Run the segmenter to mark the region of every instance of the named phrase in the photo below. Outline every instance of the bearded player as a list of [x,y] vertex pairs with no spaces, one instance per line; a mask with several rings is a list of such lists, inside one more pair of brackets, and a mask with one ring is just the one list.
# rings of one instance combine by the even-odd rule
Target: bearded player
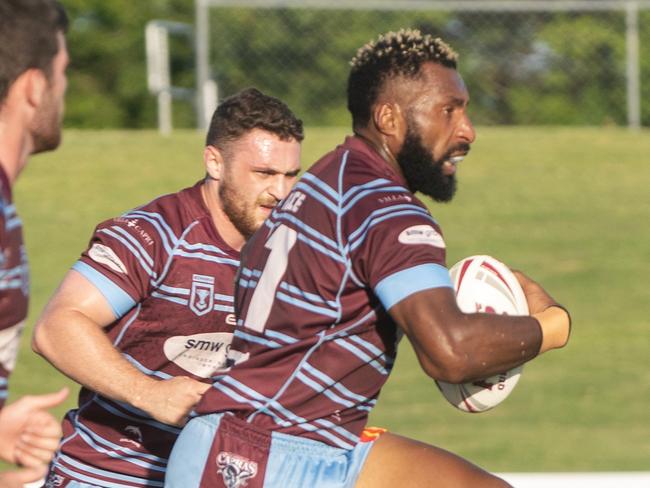
[[66,71],[68,59],[65,37],[68,21],[65,11],[58,2],[51,0],[1,0],[0,5],[0,460],[21,465],[20,469],[0,473],[0,487],[13,488],[40,479],[45,473],[60,436],[59,422],[46,409],[62,403],[68,394],[66,389],[54,394],[25,396],[10,404],[4,405],[8,395],[9,377],[15,365],[28,308],[30,284],[28,259],[23,239],[22,222],[13,199],[15,183],[33,155],[56,149],[60,144],[64,99],[67,83]]
[[86,251],[63,280],[36,325],[33,346],[57,368],[82,385],[78,408],[68,413],[63,424],[64,436],[48,477],[48,486],[87,487],[129,487],[162,486],[168,455],[187,414],[208,387],[209,378],[224,367],[234,328],[233,284],[242,245],[290,189],[300,169],[300,143],[303,138],[302,124],[285,104],[254,89],[248,89],[223,101],[212,118],[203,155],[207,176],[192,187],[163,197],[98,225]]
[[390,374],[402,332],[408,337],[425,372],[432,378],[455,383],[477,380],[510,369],[568,342],[569,316],[539,285],[519,273],[532,316],[520,317],[460,312],[445,263],[445,247],[440,227],[414,193],[419,191],[439,201],[449,201],[454,194],[456,166],[466,156],[476,135],[466,112],[470,97],[456,68],[457,55],[441,40],[412,31],[389,33],[361,49],[354,58],[348,84],[348,105],[352,114],[354,134],[312,166],[244,248],[235,294],[238,322],[232,347],[249,358],[218,377],[195,408],[197,415],[185,427],[172,451],[166,479],[166,487],[319,487],[388,486],[497,487],[506,483],[443,450],[386,434],[371,443],[360,437],[380,390]]

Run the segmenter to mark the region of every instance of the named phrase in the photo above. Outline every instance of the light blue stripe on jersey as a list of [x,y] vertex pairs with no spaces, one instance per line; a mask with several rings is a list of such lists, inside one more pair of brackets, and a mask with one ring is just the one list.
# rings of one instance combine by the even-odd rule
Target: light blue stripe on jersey
[[8,398],[8,390],[0,390],[0,399],[5,400]]
[[265,335],[272,338],[279,340],[280,340],[286,343],[291,344],[298,342],[298,339],[295,338],[285,334],[267,329],[265,329],[264,334]]
[[[380,186],[390,184],[394,184],[394,182],[384,178],[379,178],[360,185],[356,185],[352,187],[344,194],[343,193],[341,204],[346,204],[349,199],[354,195],[359,192],[365,190],[375,189]],[[345,162],[347,165],[347,150],[346,152]],[[402,191],[405,189],[402,187],[397,187]]]
[[381,280],[376,286],[374,291],[384,307],[387,310],[405,298],[417,292],[427,289],[444,287],[453,288],[453,286],[447,268],[438,264],[430,263],[416,266],[399,271]]
[[200,252],[186,252],[176,248],[174,255],[178,256],[182,256],[187,258],[196,259],[234,266],[235,267],[239,267],[239,260],[227,258],[221,258]]
[[216,246],[200,243],[191,244],[185,240],[182,240],[179,245],[186,249],[191,251],[196,250],[202,250],[212,252],[223,255],[227,256],[227,253]]
[[302,372],[297,372],[299,373],[295,376],[303,383],[311,388],[318,393],[323,394],[329,398],[334,402],[342,405],[348,408],[356,407],[354,403],[348,400],[344,399],[325,387],[319,384],[315,381],[308,377]]
[[301,177],[301,182],[307,181],[312,184],[326,193],[335,200],[337,200],[339,196],[337,192],[333,188],[313,174],[306,172]]
[[298,234],[298,239],[306,244],[313,249],[320,252],[328,257],[333,260],[341,263],[345,263],[345,258],[338,254],[334,252],[329,250],[323,246],[305,236],[304,234]]
[[[56,467],[67,473],[73,477],[88,482],[102,486],[113,487],[133,486],[133,483],[143,486],[162,487],[164,482],[150,480],[121,474],[92,467],[76,460],[66,455],[62,454],[58,459],[76,468],[92,474],[102,476],[113,479],[115,483],[106,482],[105,480],[97,479],[83,475],[77,472],[69,470],[60,464]],[[120,480],[132,484],[130,485],[120,484]]]
[[344,214],[351,210],[358,201],[368,195],[380,193],[385,193],[389,192],[393,193],[398,192],[404,192],[404,188],[400,186],[394,186],[378,189],[371,189],[365,190],[361,192],[352,199],[342,210],[342,214]]
[[325,304],[333,308],[337,306],[337,302],[330,300],[326,301],[320,296],[316,294],[304,291],[297,287],[289,284],[285,281],[280,283],[280,288],[281,288],[289,292],[302,297],[309,301],[314,302]]
[[417,211],[433,223],[435,222],[428,212],[424,209],[414,204],[397,204],[375,210],[368,215],[355,231],[351,232],[347,240],[351,242],[357,239],[358,235],[364,232],[374,220],[376,218],[382,215],[389,214],[403,210],[412,210]]
[[157,428],[174,434],[178,434],[181,429],[153,420],[148,420],[140,416],[136,417],[124,413],[119,410],[100,398],[96,398],[94,401],[105,410],[106,410],[113,414],[128,420],[134,421],[146,424]]
[[282,224],[281,220],[285,220],[293,224],[300,230],[333,249],[338,249],[337,244],[334,240],[319,232],[292,214],[285,212],[278,212],[277,217],[278,222],[274,224],[276,227]]
[[319,192],[302,182],[300,182],[294,186],[294,191],[300,191],[310,196],[322,204],[335,214],[338,212],[337,206]]
[[7,378],[0,377],[0,387],[6,387],[8,385],[8,381]]
[[261,337],[251,335],[247,333],[241,331],[241,328],[234,331],[234,336],[238,338],[243,339],[247,341],[263,345],[272,349],[277,349],[283,347],[282,345],[276,342],[265,339]]
[[135,451],[127,447],[116,444],[102,437],[83,424],[79,421],[75,422],[75,429],[83,432],[95,442],[111,448],[117,451],[121,451],[131,456],[135,456],[162,464],[167,464],[167,459],[156,456],[151,454]]
[[121,227],[117,226],[111,226],[110,229],[115,232],[121,235],[126,239],[138,250],[141,257],[146,261],[149,266],[153,268],[154,263],[153,259],[137,239],[132,235]]
[[334,340],[335,343],[344,348],[356,356],[368,365],[374,368],[381,374],[388,377],[389,370],[379,363],[379,362],[357,347],[351,344],[344,339],[340,338]]
[[277,299],[301,309],[306,310],[313,313],[318,314],[324,315],[331,318],[337,318],[339,314],[337,311],[314,305],[308,302],[291,297],[283,292],[277,291],[276,296]]
[[17,216],[6,221],[5,225],[6,231],[10,231],[21,226],[23,224],[22,223],[21,219]]
[[[389,219],[406,215],[414,215],[428,217],[422,210],[418,208],[417,210],[405,210],[388,214],[381,217],[374,218],[369,224],[365,232],[355,241],[349,243],[350,250],[354,250],[362,244],[367,236],[370,228],[388,219]],[[430,219],[432,224],[434,219]]]
[[98,233],[103,233],[108,235],[112,237],[123,244],[126,249],[133,255],[147,274],[151,277],[155,279],[155,274],[153,270],[149,265],[145,259],[137,252],[137,248],[132,245],[128,240],[122,237],[115,232],[107,228],[99,229]]
[[[164,473],[166,469],[165,466],[159,466],[143,460],[134,458],[129,455],[120,454],[95,442],[88,432],[78,429],[78,434],[86,443],[89,446],[95,451],[115,459],[133,464],[150,470],[162,472]],[[139,456],[137,452],[112,443],[108,443],[115,449],[118,449],[125,452],[129,452]]]
[[138,361],[128,354],[123,354],[123,357],[126,359],[141,372],[149,376],[155,376],[165,380],[173,378],[173,376],[169,374],[163,372],[151,370],[140,363]]
[[124,215],[124,218],[140,218],[151,223],[155,228],[160,236],[163,246],[168,254],[172,254],[172,248],[177,246],[178,242],[178,239],[172,230],[160,214],[153,212],[146,212],[141,210],[137,210]]
[[79,261],[71,268],[81,274],[93,284],[102,294],[107,300],[116,318],[120,318],[135,306],[136,302],[123,290],[113,282],[102,274],[84,262]]

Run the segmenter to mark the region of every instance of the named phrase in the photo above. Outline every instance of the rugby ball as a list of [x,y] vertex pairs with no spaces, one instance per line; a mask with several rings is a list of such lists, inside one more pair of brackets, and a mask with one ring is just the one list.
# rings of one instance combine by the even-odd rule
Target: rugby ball
[[[455,290],[458,307],[466,313],[482,312],[509,315],[528,315],[529,311],[525,296],[517,279],[507,266],[493,257],[482,255],[467,257],[455,264],[449,271]],[[480,381],[458,384],[436,381],[438,387],[446,399],[457,408],[468,413],[479,413],[495,407],[508,397],[519,380],[523,366],[519,366],[503,373],[486,378]]]

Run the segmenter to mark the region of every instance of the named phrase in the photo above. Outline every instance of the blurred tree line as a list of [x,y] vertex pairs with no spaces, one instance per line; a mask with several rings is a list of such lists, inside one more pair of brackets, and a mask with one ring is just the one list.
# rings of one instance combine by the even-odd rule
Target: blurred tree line
[[[447,40],[460,54],[460,69],[470,90],[473,120],[481,124],[626,124],[627,118],[625,67],[625,17],[619,13],[527,13],[359,11],[279,9],[221,8],[210,11],[210,58],[212,74],[219,84],[221,98],[251,84],[286,101],[308,124],[349,125],[349,118],[345,106],[345,85],[350,61],[357,48],[383,31],[413,26]],[[80,127],[151,127],[156,124],[155,98],[147,92],[143,27],[152,18],[194,23],[193,0],[151,0],[136,2],[125,0],[63,0],[73,22],[68,38],[72,59],[66,125]],[[194,53],[187,40],[171,40],[173,84],[194,88]],[[640,12],[642,80],[650,80],[650,11]],[[191,126],[195,119],[188,103],[175,103],[174,118],[175,126]],[[643,125],[650,125],[650,103],[641,104]],[[642,83],[642,100],[650,100],[650,84]]]

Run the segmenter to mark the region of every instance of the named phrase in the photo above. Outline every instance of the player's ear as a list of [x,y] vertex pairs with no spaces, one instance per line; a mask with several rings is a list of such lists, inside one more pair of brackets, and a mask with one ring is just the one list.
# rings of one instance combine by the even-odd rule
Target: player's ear
[[39,107],[45,95],[48,85],[48,81],[43,71],[35,68],[31,68],[21,73],[15,81],[11,84],[7,98],[16,102],[26,109],[32,112]]
[[48,87],[49,82],[44,72],[38,69],[32,68],[24,72],[21,76],[25,77],[24,84],[26,99],[30,106],[35,108],[40,106]]
[[216,147],[212,145],[207,145],[204,150],[204,162],[207,174],[211,178],[217,181],[221,179],[224,164],[224,160],[222,152]]
[[376,105],[373,109],[373,122],[377,130],[383,135],[390,138],[398,137],[404,132],[405,122],[401,108],[398,103],[390,102],[383,102]]

